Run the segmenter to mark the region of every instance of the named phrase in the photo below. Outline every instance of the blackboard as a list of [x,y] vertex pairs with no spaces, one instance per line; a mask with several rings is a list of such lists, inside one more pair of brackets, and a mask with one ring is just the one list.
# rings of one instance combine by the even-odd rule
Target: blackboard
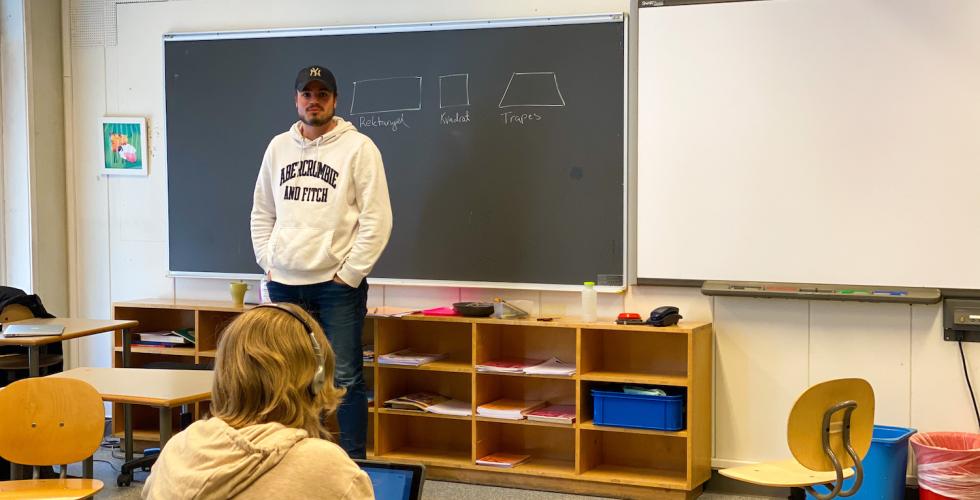
[[338,78],[338,114],[372,138],[382,152],[394,215],[392,240],[370,276],[398,280],[567,285],[600,279],[606,284],[620,284],[625,270],[625,23],[621,15],[574,18],[264,32],[166,35],[164,40],[170,271],[176,275],[259,275],[248,230],[254,183],[268,140],[297,121],[292,84],[299,68],[315,63],[329,67]]

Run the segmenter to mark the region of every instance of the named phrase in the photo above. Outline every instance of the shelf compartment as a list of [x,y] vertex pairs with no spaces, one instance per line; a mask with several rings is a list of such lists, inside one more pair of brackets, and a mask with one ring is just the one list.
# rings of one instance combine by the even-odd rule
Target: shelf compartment
[[589,430],[613,432],[654,435],[683,438],[688,438],[688,430],[674,431],[661,431],[649,429],[642,429],[608,426],[603,426],[595,425],[590,413],[589,418],[581,423],[578,427],[584,430]]
[[[160,433],[154,429],[133,429],[134,453],[141,453],[142,451],[136,445],[139,443],[148,443],[148,447],[159,447]],[[118,430],[114,430],[111,434],[112,436],[120,439],[119,448],[124,451],[124,431],[121,426]]]
[[502,399],[527,400],[543,400],[551,404],[565,404],[574,405],[576,398],[576,381],[572,379],[560,380],[526,377],[503,376],[498,374],[478,373],[476,379],[476,406]]
[[574,423],[568,424],[547,422],[533,421],[525,419],[519,420],[513,420],[494,418],[489,417],[477,416],[476,419],[479,422],[487,422],[504,424],[549,427],[571,429],[575,427]]
[[216,349],[217,344],[223,331],[241,312],[215,311],[197,311],[197,325],[195,329],[195,335],[199,350],[206,351]]
[[687,377],[678,375],[651,375],[614,371],[591,371],[581,375],[580,379],[585,381],[638,384],[653,385],[662,385],[680,387],[687,387]]
[[681,489],[687,488],[686,466],[687,460],[687,440],[682,437],[644,433],[609,431],[601,428],[587,429],[583,427],[580,439],[581,479],[605,482],[613,482],[642,486]]
[[387,369],[430,371],[458,373],[473,373],[473,368],[469,363],[465,362],[440,360],[417,366],[381,364],[373,365]]
[[475,326],[475,364],[510,358],[524,358],[545,360],[556,357],[567,363],[575,363],[576,342],[575,329],[570,327],[564,328],[534,326],[530,325],[507,325],[482,323]]
[[379,408],[384,407],[384,402],[397,397],[416,392],[429,392],[441,394],[448,397],[462,401],[472,401],[472,376],[467,373],[452,373],[432,371],[393,369],[382,367],[376,375],[378,379],[377,390],[375,394],[375,405]]
[[552,375],[525,374],[523,373],[508,373],[486,372],[481,372],[477,371],[475,372],[481,375],[489,375],[513,377],[524,378],[553,379],[551,380],[575,380],[574,375],[570,376]]
[[377,451],[379,457],[384,459],[423,462],[433,465],[442,465],[454,467],[471,466],[471,420],[441,419],[435,426],[433,419],[401,414],[378,412],[380,429]]
[[[195,357],[195,352],[194,348],[178,347],[164,347],[136,346],[131,346],[131,353],[150,354],[155,355],[176,356]],[[118,353],[123,353],[123,346],[118,346],[113,349]]]
[[[131,330],[131,333],[170,331],[181,328],[195,328],[195,314],[193,310],[164,309],[147,309],[139,307],[131,307],[115,306],[112,318],[119,320],[139,320],[139,326]],[[114,346],[122,347],[122,333],[117,331],[114,335]]]
[[[472,326],[467,323],[434,323],[405,321],[398,319],[377,319],[375,325],[376,330],[375,361],[382,355],[409,348],[421,353],[442,353],[447,356],[438,362],[446,365],[434,365],[450,367],[453,372],[464,366],[471,372],[472,358]],[[431,363],[420,367],[409,367],[420,369],[435,364]]]
[[687,349],[689,336],[669,332],[590,329],[581,329],[581,359],[578,367],[581,379],[601,381],[686,386],[688,378],[688,353]]
[[469,422],[473,418],[470,416],[462,416],[438,414],[428,412],[387,408],[379,408],[377,413],[385,414],[411,416],[412,417],[431,418],[453,420],[463,420]]
[[513,425],[499,421],[477,420],[474,458],[478,459],[496,452],[531,455],[529,459],[523,463],[511,468],[499,468],[487,466],[474,466],[480,470],[503,470],[547,476],[568,477],[575,474],[575,430],[571,425],[561,428],[524,425]]
[[[141,347],[138,352],[134,347],[131,352],[130,359],[132,367],[141,367],[149,363],[162,361],[180,363],[195,364],[195,358],[193,349],[179,348],[157,348]],[[114,362],[113,366],[123,367],[123,358],[122,347],[114,348]],[[161,359],[161,355],[166,355],[166,359]],[[161,350],[165,352],[158,352]]]

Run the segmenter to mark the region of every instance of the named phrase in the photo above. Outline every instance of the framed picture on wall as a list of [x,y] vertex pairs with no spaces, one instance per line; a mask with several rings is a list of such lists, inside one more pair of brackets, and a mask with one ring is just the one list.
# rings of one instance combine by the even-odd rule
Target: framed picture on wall
[[144,117],[110,117],[101,118],[101,127],[103,143],[103,174],[147,176],[148,172],[147,165],[148,161],[146,131],[146,121]]

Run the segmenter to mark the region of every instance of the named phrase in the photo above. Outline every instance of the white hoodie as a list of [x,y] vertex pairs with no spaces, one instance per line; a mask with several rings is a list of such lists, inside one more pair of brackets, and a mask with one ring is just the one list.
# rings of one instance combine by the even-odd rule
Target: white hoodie
[[371,140],[342,118],[334,117],[335,125],[331,131],[311,141],[301,135],[298,121],[288,131],[273,138],[265,153],[255,187],[251,220],[251,232],[254,252],[259,265],[275,281],[292,286],[330,281],[337,275],[351,287],[358,287],[371,270],[388,242],[393,223],[387,185],[380,152]]
[[374,498],[370,478],[346,454],[340,447],[326,440],[310,438],[305,430],[286,427],[278,423],[259,424],[236,430],[217,417],[194,423],[168,441],[152,470],[142,491],[142,498],[152,500],[229,499],[332,499],[357,500]]

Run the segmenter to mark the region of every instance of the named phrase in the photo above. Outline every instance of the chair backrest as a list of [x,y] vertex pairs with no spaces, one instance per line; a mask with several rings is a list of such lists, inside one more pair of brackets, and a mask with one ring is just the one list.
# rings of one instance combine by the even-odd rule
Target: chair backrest
[[0,312],[0,324],[27,319],[35,317],[29,308],[20,304],[10,304],[2,309]]
[[99,448],[104,432],[105,412],[100,395],[92,386],[83,381],[65,378],[44,378],[23,379],[13,383],[0,390],[0,408],[4,409],[0,414],[0,456],[14,463],[35,466],[58,465],[78,462],[92,455]]
[[[870,448],[873,430],[875,406],[874,392],[871,386],[866,380],[854,378],[827,381],[813,386],[799,396],[791,411],[787,427],[787,442],[794,457],[802,466],[815,471],[835,471],[835,466],[825,452],[822,435],[824,415],[830,409],[841,403],[852,401],[857,404],[850,416],[850,445],[862,460]],[[843,468],[854,467],[854,462],[845,449],[843,442],[844,430],[842,424],[846,411],[837,411],[831,417],[829,429],[829,445]]]

